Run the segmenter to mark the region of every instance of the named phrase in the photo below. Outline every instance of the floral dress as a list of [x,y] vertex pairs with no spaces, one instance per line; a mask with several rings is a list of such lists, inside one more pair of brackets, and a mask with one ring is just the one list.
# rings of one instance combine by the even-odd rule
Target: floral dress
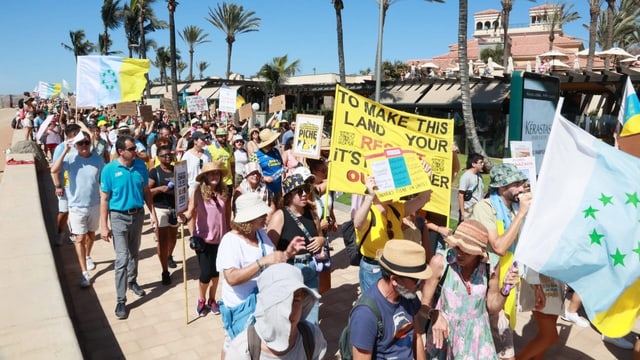
[[428,359],[497,359],[495,348],[490,329],[486,300],[489,267],[482,261],[472,274],[469,284],[463,281],[461,275],[461,267],[456,263],[451,264],[442,288],[441,296],[435,307],[440,310],[448,321],[450,331],[449,338],[445,341],[442,349],[436,349],[433,343],[433,335],[430,327],[427,334],[426,353]]

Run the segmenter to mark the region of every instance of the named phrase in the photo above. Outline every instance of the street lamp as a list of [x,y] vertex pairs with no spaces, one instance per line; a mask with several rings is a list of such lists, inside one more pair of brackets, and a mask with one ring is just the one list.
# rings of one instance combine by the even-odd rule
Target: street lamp
[[251,107],[253,111],[251,121],[249,124],[248,128],[249,130],[254,126],[256,119],[257,115],[257,111],[260,109],[260,105],[257,103],[253,103],[252,102]]
[[379,14],[378,33],[377,54],[376,52],[375,71],[376,81],[375,88],[375,102],[380,102],[381,77],[382,55],[382,42],[384,10],[384,0],[378,0],[379,4]]

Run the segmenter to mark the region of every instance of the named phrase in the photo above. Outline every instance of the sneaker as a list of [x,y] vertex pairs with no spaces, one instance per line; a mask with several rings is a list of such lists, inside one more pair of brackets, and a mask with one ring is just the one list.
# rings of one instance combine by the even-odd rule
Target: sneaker
[[611,344],[619,348],[627,350],[630,350],[634,348],[634,344],[632,343],[624,337],[614,338],[612,338],[602,335],[602,340],[607,343]]
[[87,270],[94,270],[96,267],[95,263],[93,262],[91,257],[89,256],[87,256],[86,259],[86,266]]
[[133,291],[137,296],[141,297],[146,295],[146,293],[136,282],[132,282],[130,283],[129,284],[129,289]]
[[126,307],[124,302],[118,302],[116,307],[115,310],[115,316],[119,319],[125,319],[127,316],[127,312]]
[[216,300],[209,299],[208,304],[210,308],[212,314],[217,315],[221,314],[220,313],[220,310],[218,304],[214,301]]
[[206,316],[206,315],[208,308],[206,304],[205,303],[205,299],[199,299],[197,305],[197,312],[199,316]]
[[83,288],[85,288],[91,286],[91,280],[90,276],[88,272],[83,272],[81,276],[80,282],[80,286]]
[[565,315],[560,317],[563,320],[572,323],[580,327],[585,328],[589,327],[590,324],[589,321],[578,315],[578,313],[574,313],[566,311],[565,310]]
[[168,267],[171,268],[177,268],[177,264],[174,260],[172,256],[168,256]]
[[162,284],[165,285],[170,285],[171,283],[170,273],[167,271],[163,271],[161,277],[162,275]]

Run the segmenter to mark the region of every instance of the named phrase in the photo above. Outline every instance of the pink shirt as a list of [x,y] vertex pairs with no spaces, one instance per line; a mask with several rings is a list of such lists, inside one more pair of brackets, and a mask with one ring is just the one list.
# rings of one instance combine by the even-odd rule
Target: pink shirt
[[196,210],[197,214],[194,231],[194,235],[202,238],[206,243],[213,244],[219,244],[222,236],[228,232],[227,223],[225,220],[226,208],[225,202],[218,196],[215,200],[213,199],[206,201],[203,199],[201,191],[197,189],[194,194],[196,203]]

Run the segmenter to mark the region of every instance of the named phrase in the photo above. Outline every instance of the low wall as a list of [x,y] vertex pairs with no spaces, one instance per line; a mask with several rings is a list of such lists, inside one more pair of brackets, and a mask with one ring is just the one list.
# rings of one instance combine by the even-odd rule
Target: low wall
[[[41,193],[38,182],[38,175],[44,178],[47,174],[37,174],[35,164],[7,164],[0,185],[0,228],[3,234],[0,238],[0,273],[2,277],[0,288],[3,299],[0,308],[0,358],[7,359],[15,358],[46,359],[58,358],[63,359],[79,359],[83,357],[66,305],[62,287],[60,283],[45,221],[51,215],[43,213],[43,208],[50,208],[41,202]],[[10,154],[6,158],[28,162],[33,160],[32,154]],[[14,131],[13,144],[25,138],[23,131]]]

